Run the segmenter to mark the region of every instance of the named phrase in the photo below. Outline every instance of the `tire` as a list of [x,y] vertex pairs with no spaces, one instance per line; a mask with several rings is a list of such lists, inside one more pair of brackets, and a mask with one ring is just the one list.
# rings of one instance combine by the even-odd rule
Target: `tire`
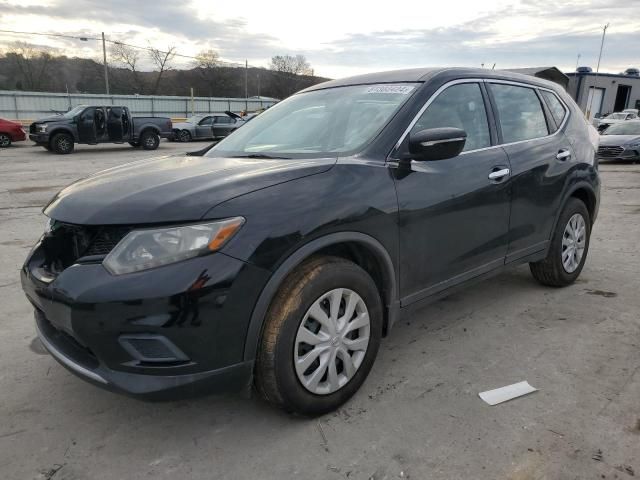
[[58,154],[69,154],[73,152],[74,148],[74,141],[72,136],[66,133],[58,133],[52,138],[50,143],[52,151]]
[[187,130],[181,130],[177,135],[177,141],[184,143],[190,142],[192,141],[192,137],[191,133]]
[[[563,287],[572,284],[579,276],[586,260],[589,246],[591,229],[591,220],[586,205],[580,200],[576,198],[570,198],[560,216],[553,235],[547,257],[541,261],[530,263],[530,269],[534,278],[543,285],[555,287]],[[576,226],[582,218],[584,232],[582,237],[578,234],[578,243],[571,239],[575,237],[571,232],[570,222]],[[573,244],[574,252],[583,249],[579,259],[570,252]],[[568,266],[564,262],[568,258]]]
[[10,147],[12,142],[11,138],[8,134],[0,133],[0,148],[6,148]]
[[131,146],[135,148],[141,147],[140,146],[140,142],[128,142],[130,146]]
[[[254,379],[258,393],[269,402],[289,412],[310,416],[319,415],[336,409],[350,398],[362,385],[373,365],[379,346],[382,333],[383,309],[379,291],[370,276],[359,266],[341,258],[326,256],[318,256],[310,259],[299,266],[286,278],[275,296],[267,313],[257,356]],[[351,320],[343,320],[341,331],[326,334],[326,325],[317,321],[310,310],[319,306],[326,312],[332,310],[329,306],[332,298],[339,298],[339,310],[343,316],[344,311],[354,298]],[[323,339],[321,343],[315,347],[300,340],[302,330],[308,332],[312,329],[314,339]],[[313,352],[308,358],[315,358],[304,371],[298,372],[294,362]],[[320,382],[309,381],[306,387],[302,380],[313,379],[315,372]],[[344,354],[348,356],[350,368],[343,362]],[[326,360],[334,369],[321,365]],[[329,370],[333,370],[333,382],[329,376]],[[363,325],[367,314],[369,325]],[[325,317],[324,322],[332,322]]]
[[160,139],[159,135],[155,132],[150,130],[146,130],[141,134],[139,142],[144,150],[153,150],[157,149],[160,143]]

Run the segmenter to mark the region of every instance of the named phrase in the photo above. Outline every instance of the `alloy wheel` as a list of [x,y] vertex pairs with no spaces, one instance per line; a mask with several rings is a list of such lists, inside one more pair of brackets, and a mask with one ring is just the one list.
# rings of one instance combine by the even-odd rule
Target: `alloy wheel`
[[581,214],[575,213],[569,220],[564,230],[562,242],[562,262],[564,270],[568,273],[574,273],[580,264],[585,251],[586,235],[586,222]]
[[7,147],[10,145],[10,141],[11,141],[9,136],[5,134],[0,134],[0,147]]
[[354,376],[364,360],[369,343],[370,333],[370,323],[369,312],[363,299],[355,291],[344,288],[338,288],[325,293],[313,303],[306,313],[298,329],[295,341],[293,359],[297,376],[304,388],[317,395],[327,395],[335,392],[346,385]]

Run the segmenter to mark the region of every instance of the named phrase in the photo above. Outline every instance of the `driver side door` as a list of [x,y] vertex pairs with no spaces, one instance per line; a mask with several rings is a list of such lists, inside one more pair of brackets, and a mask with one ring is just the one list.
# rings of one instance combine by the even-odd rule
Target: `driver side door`
[[[389,163],[395,181],[399,206],[400,276],[401,305],[407,305],[503,265],[507,253],[511,191],[509,173],[509,161],[503,149],[496,145],[497,138],[490,105],[482,81],[453,81],[433,95],[414,121],[408,134],[401,144],[396,157],[404,160]],[[454,158],[432,161],[408,160],[408,141],[411,135],[423,130],[441,127],[453,127],[465,130],[467,138],[463,152]]]
[[214,116],[207,116],[200,120],[196,126],[196,138],[210,138],[212,135],[212,125]]
[[90,144],[97,144],[97,138],[95,118],[96,109],[93,107],[88,107],[78,116],[77,125],[78,131],[79,143]]

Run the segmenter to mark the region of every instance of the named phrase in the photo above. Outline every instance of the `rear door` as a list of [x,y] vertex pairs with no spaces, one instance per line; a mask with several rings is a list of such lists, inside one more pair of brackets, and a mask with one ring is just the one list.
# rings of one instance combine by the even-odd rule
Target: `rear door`
[[107,126],[109,141],[114,142],[122,142],[124,134],[123,127],[123,107],[108,107],[107,116]]
[[[571,167],[572,147],[562,131],[567,111],[552,91],[523,84],[491,80],[487,82],[496,114],[501,142],[511,164],[511,178],[512,200],[507,257],[508,262],[542,250],[547,247],[560,203],[567,171]],[[554,120],[551,109],[542,96],[543,90],[549,97],[549,105],[553,104],[558,116],[558,121]]]
[[[481,81],[468,81],[464,80],[445,87],[427,102],[426,108],[413,125],[403,143],[407,142],[411,134],[424,129],[444,127],[454,127],[464,129],[468,136],[464,151],[457,157],[436,161],[417,161],[390,163],[395,181],[399,206],[400,266],[400,286],[403,306],[503,265],[507,249],[510,204],[509,163],[504,150],[497,145],[489,104]],[[409,151],[401,144],[400,151]]]
[[220,115],[214,117],[212,132],[214,137],[224,137],[228,135],[235,127],[235,120],[226,115],[224,116]]

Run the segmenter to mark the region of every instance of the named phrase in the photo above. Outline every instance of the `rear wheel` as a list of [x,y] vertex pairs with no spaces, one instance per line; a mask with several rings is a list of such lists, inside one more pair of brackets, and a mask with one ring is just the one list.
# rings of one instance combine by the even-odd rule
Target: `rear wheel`
[[544,285],[559,287],[570,285],[578,278],[586,260],[589,245],[591,224],[589,213],[584,203],[576,198],[570,198],[561,214],[550,244],[548,255],[544,260],[530,264],[530,270],[535,279]]
[[2,133],[0,133],[0,148],[8,148],[11,144],[11,138],[8,134]]
[[182,130],[178,133],[177,138],[178,140],[183,143],[190,142],[192,139],[191,133],[187,130]]
[[54,136],[51,141],[51,148],[55,153],[60,154],[69,154],[73,152],[74,148],[74,141],[72,136],[68,134],[64,133],[59,133]]
[[141,134],[140,140],[140,144],[144,150],[154,150],[158,148],[160,142],[160,138],[158,134],[152,131],[146,131]]
[[369,275],[358,265],[337,257],[315,257],[301,265],[287,277],[274,299],[267,315],[257,358],[255,380],[258,391],[268,401],[288,411],[306,415],[318,415],[334,410],[349,399],[359,388],[366,378],[376,357],[382,332],[382,303],[377,287]]

